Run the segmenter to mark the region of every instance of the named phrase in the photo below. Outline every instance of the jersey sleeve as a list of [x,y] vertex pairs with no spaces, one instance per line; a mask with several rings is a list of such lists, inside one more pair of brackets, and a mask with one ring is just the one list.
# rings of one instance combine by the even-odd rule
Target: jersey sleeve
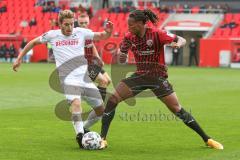
[[132,45],[130,40],[125,36],[121,42],[120,45],[120,50],[122,53],[126,53],[127,54],[129,49],[130,49]]
[[78,27],[77,26],[76,30],[82,33],[80,34],[85,37],[84,38],[85,40],[90,39],[88,40],[93,40],[94,34],[94,32],[92,30]]
[[162,44],[168,44],[173,42],[177,42],[177,35],[170,33],[164,30],[159,30],[158,33],[161,45]]
[[40,41],[40,42],[45,43],[50,42],[53,36],[53,31],[51,30],[45,33],[40,36],[39,35]]

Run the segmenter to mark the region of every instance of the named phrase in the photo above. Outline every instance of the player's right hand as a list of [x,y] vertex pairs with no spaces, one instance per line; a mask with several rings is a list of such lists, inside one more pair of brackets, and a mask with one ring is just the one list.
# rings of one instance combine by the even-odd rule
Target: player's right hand
[[13,64],[13,69],[16,73],[17,72],[17,68],[19,68],[22,62],[22,60],[20,59],[16,59],[16,60]]
[[104,29],[106,32],[111,33],[112,33],[113,29],[113,23],[110,21],[109,20],[106,24],[105,28]]
[[128,57],[126,53],[119,52],[118,55],[118,62],[121,64],[125,64],[127,60],[127,56]]
[[178,43],[174,42],[173,41],[170,45],[170,47],[174,48],[178,48],[176,49],[180,48],[180,45]]

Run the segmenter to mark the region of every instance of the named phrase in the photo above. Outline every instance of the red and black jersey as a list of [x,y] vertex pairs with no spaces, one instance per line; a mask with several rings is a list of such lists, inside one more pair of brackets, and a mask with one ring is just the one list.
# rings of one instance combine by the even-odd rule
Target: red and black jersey
[[123,40],[120,45],[120,51],[127,54],[127,53],[129,49],[133,52],[136,63],[137,69],[136,73],[141,74],[149,74],[152,76],[160,76],[167,77],[167,68],[165,64],[164,51],[164,45],[172,42],[177,40],[177,36],[173,34],[171,34],[163,30],[158,29],[154,28],[146,28],[146,31],[144,36],[143,37],[139,37],[129,32],[126,34]]
[[93,45],[94,45],[92,40],[86,40],[85,43],[85,48],[84,46],[85,52],[85,58],[87,59],[88,63],[88,64],[92,64],[93,58],[94,57],[93,54]]

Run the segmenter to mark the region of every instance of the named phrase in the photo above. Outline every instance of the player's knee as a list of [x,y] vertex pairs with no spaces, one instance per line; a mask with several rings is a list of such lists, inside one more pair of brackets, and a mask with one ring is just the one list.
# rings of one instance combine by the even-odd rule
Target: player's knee
[[100,106],[94,109],[95,112],[97,116],[102,116],[104,112],[104,107],[102,106],[104,105]]
[[170,110],[174,113],[176,113],[180,111],[181,110],[181,106],[177,103],[175,104],[167,105]]
[[191,114],[187,112],[182,108],[180,108],[182,109],[178,112],[174,114],[181,119],[184,123],[189,123],[195,119],[191,116]]
[[108,86],[112,83],[111,79],[105,78],[107,79],[106,83],[107,81],[107,86]]
[[72,99],[71,105],[74,106],[80,106],[80,100],[78,99],[74,99],[73,101]]
[[72,110],[71,108],[72,112],[72,113],[79,112],[81,112],[81,103],[79,99],[75,99],[71,102]]
[[103,77],[99,83],[100,86],[102,87],[106,87],[112,82],[110,80],[104,77],[104,79]]
[[181,106],[178,104],[176,105],[175,105],[174,109],[174,113],[176,113],[180,111],[181,110]]
[[110,101],[112,103],[117,104],[121,101],[119,97],[115,95],[111,95],[113,96],[110,96],[108,101]]

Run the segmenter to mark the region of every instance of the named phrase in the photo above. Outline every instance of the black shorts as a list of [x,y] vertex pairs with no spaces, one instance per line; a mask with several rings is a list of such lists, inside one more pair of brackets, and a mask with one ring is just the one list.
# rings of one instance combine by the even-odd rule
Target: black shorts
[[101,67],[97,65],[88,65],[88,67],[89,77],[90,77],[92,81],[96,81],[95,80],[99,73],[100,73],[104,74],[105,72],[105,70]]
[[122,82],[126,84],[131,90],[132,91],[134,96],[147,89],[151,89],[151,91],[158,97],[156,98],[161,98],[169,95],[173,93],[174,91],[172,86],[166,78],[160,77],[152,77],[145,75],[138,74],[134,73],[129,77],[125,79],[122,79]]

